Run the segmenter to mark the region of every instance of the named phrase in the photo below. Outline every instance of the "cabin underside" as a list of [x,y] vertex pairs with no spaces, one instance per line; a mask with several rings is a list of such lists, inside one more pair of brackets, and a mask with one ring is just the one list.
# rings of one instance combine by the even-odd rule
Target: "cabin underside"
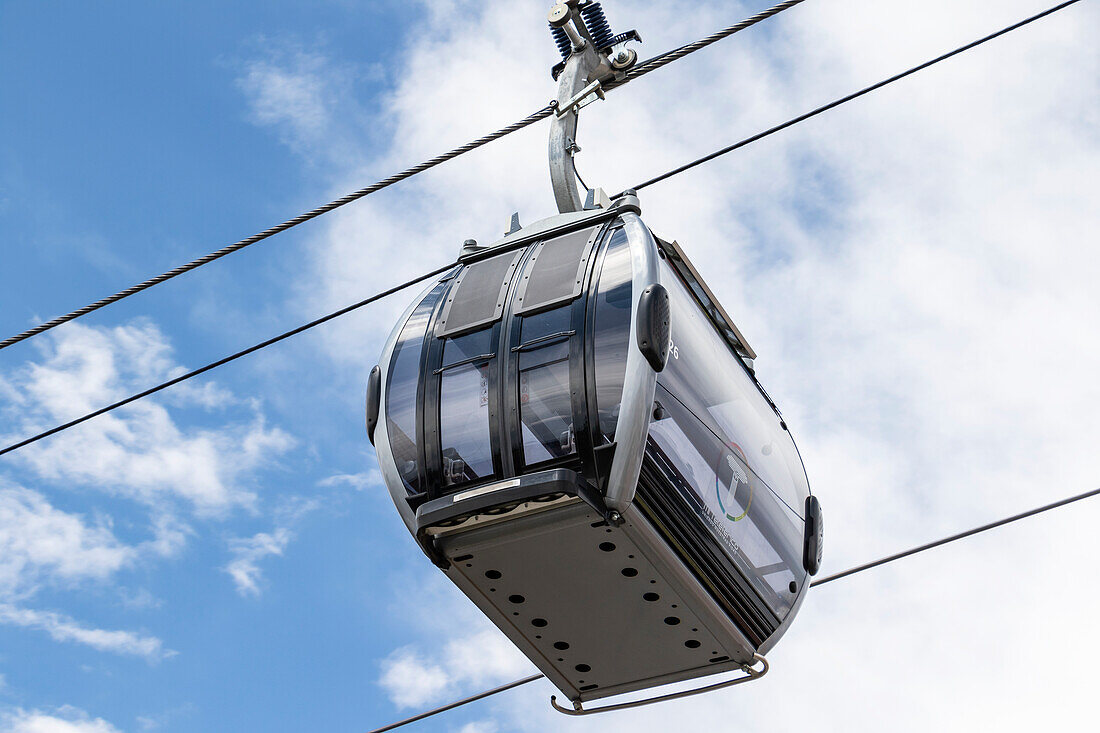
[[733,669],[752,661],[752,652],[730,623],[713,614],[715,603],[681,563],[653,542],[657,533],[636,510],[620,527],[609,527],[596,511],[576,498],[544,509],[530,503],[515,510],[527,514],[438,539],[438,545],[452,565],[447,574],[516,645],[572,700],[585,701]]

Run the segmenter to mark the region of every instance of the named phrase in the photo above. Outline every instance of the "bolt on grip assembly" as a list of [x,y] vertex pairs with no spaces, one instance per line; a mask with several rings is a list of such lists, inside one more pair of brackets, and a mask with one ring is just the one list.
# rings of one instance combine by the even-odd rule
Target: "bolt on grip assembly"
[[614,33],[600,2],[576,0],[565,0],[553,6],[548,15],[551,35],[563,61],[552,68],[552,75],[555,81],[564,69],[565,63],[573,52],[583,51],[589,43],[600,54],[606,56],[610,67],[617,72],[625,71],[637,62],[637,51],[626,46],[629,41],[641,42],[641,37],[635,29],[619,34]]

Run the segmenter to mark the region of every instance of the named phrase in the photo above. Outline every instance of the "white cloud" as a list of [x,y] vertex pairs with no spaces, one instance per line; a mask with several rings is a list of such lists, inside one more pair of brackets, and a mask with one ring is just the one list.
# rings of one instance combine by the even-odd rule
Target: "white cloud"
[[276,504],[272,513],[277,523],[281,526],[291,527],[300,521],[308,514],[320,508],[323,503],[318,499],[295,495],[282,497]]
[[0,602],[0,624],[46,631],[54,641],[80,643],[101,651],[107,651],[119,654],[143,657],[151,662],[174,656],[176,652],[164,649],[160,639],[128,631],[98,629],[85,626],[59,613],[21,608]]
[[451,686],[452,682],[447,673],[441,666],[430,662],[410,648],[403,648],[394,651],[383,663],[383,671],[379,681],[395,704],[401,707],[418,706],[440,698]]
[[262,569],[259,563],[268,556],[282,556],[287,546],[294,538],[293,528],[303,517],[321,506],[320,501],[299,496],[291,496],[280,501],[273,512],[277,526],[270,532],[262,532],[246,538],[234,538],[229,541],[229,549],[234,558],[222,569],[231,576],[239,594],[257,596],[261,593]]
[[[12,456],[46,481],[85,484],[159,508],[179,498],[201,515],[222,514],[234,506],[252,506],[256,496],[245,484],[245,476],[291,448],[294,441],[282,429],[268,428],[258,408],[249,423],[225,425],[215,429],[181,427],[157,398],[148,398],[20,450]],[[7,380],[13,396],[0,405],[0,413],[10,417],[4,441],[12,441],[93,410],[185,371],[172,361],[170,344],[153,324],[140,322],[113,328],[94,328],[71,323],[47,336],[40,345],[42,360],[17,369]],[[232,395],[215,385],[173,393],[171,400],[178,406],[195,406],[206,409],[230,404]]]
[[48,713],[37,710],[28,711],[17,709],[0,715],[0,730],[4,733],[119,733],[119,729],[102,718],[91,718],[87,713],[66,705],[53,713]]
[[530,663],[497,629],[486,629],[480,632],[463,636],[447,642],[443,650],[444,665],[457,684],[485,685],[494,682],[510,680],[530,670]]
[[147,589],[143,588],[139,588],[135,590],[124,588],[119,588],[119,597],[122,604],[128,608],[138,610],[144,610],[161,608],[164,604],[164,600],[155,596]]
[[136,549],[119,542],[106,524],[87,525],[81,516],[63,512],[53,507],[38,492],[0,482],[0,599],[33,593],[44,576],[56,581],[103,580],[134,561]]
[[263,52],[240,66],[237,83],[249,103],[251,120],[258,125],[273,128],[285,144],[311,164],[320,156],[339,164],[347,164],[351,158],[362,159],[361,141],[371,132],[361,124],[364,120],[357,83],[364,80],[378,80],[381,72],[378,67],[354,68],[332,65],[323,53],[307,50],[284,40],[260,38]]
[[193,715],[197,709],[194,703],[185,703],[182,705],[168,709],[152,715],[143,715],[135,717],[135,721],[141,730],[156,730],[171,727],[180,718]]
[[[1100,21],[1096,6],[1085,3],[642,193],[643,216],[652,228],[681,241],[760,354],[758,370],[797,436],[828,525],[826,572],[1095,485],[1097,475],[1100,344],[1093,337],[1100,311],[1097,190],[1100,53],[1087,32]],[[1082,680],[1090,680],[1100,637],[1092,621],[1100,596],[1088,573],[1095,505],[1082,505],[816,590],[776,651],[769,678],[741,689],[571,724],[581,731],[700,729],[732,717],[746,730],[815,727],[831,730],[967,730],[994,722],[1004,731],[1078,727],[1092,715]],[[588,181],[614,191],[889,75],[1037,11],[1035,0],[870,4],[843,0],[805,4],[611,94],[582,113],[579,166]],[[304,313],[345,304],[454,256],[463,238],[493,241],[516,208],[525,223],[553,212],[545,167],[545,126],[524,131],[330,216],[314,240],[314,273],[301,284]],[[554,91],[545,74],[555,55],[540,19],[546,7],[533,1],[489,4],[435,2],[400,63],[405,72],[380,118],[392,123],[393,143],[364,166],[350,165],[339,193],[501,126],[543,105]],[[606,9],[616,27],[640,29],[648,55],[696,38],[764,7],[714,2],[624,2]],[[381,684],[401,706],[425,704],[456,693],[447,651],[425,655],[413,644],[387,658]],[[322,338],[337,362],[359,375],[412,293],[327,329]],[[563,720],[546,708],[544,684],[502,695],[495,707],[507,730],[558,730]],[[450,618],[466,601],[431,607],[437,617]],[[414,632],[434,639],[440,630],[417,618]],[[1043,675],[1019,674],[1039,660]]]
[[327,97],[328,86],[324,74],[324,57],[299,51],[291,55],[285,67],[272,60],[255,60],[248,64],[238,83],[250,100],[255,121],[263,125],[285,125],[296,139],[311,139],[320,136],[330,124],[332,103]]
[[376,468],[369,471],[353,474],[335,474],[319,481],[317,485],[323,488],[332,488],[340,486],[348,486],[358,491],[362,491],[369,488],[384,487],[380,472]]
[[400,707],[411,707],[439,701],[476,687],[508,681],[530,670],[530,664],[497,629],[487,628],[478,632],[444,642],[440,653],[427,656],[410,646],[396,650],[383,661],[379,682],[394,703]]
[[458,733],[496,733],[500,729],[493,721],[474,721],[464,725],[459,729]]
[[187,537],[194,533],[192,528],[177,517],[170,514],[163,513],[153,516],[152,525],[154,535],[153,539],[143,542],[139,547],[143,550],[147,550],[158,556],[167,557],[173,556],[182,550],[186,543]]
[[117,539],[104,519],[90,526],[80,515],[63,512],[54,507],[39,493],[22,487],[10,485],[0,480],[0,624],[44,631],[55,641],[79,643],[103,651],[143,657],[152,662],[172,655],[158,638],[129,631],[100,629],[84,625],[58,613],[33,610],[20,606],[46,586],[69,586],[84,582],[106,583],[120,571],[152,553],[162,555],[171,554],[179,546],[173,535],[176,530],[157,528],[155,538],[137,545],[126,545]]
[[259,583],[262,577],[262,571],[259,564],[262,559],[272,555],[281,556],[292,536],[290,530],[281,526],[270,533],[260,533],[248,538],[237,538],[230,541],[229,546],[233,559],[223,568],[232,578],[239,594],[258,596],[260,592]]
[[[243,422],[216,427],[182,426],[168,409],[224,410],[243,406],[228,390],[209,382],[201,386],[182,385],[161,400],[150,398],[20,450],[12,456],[27,478],[37,478],[40,490],[32,490],[0,479],[0,623],[47,632],[55,641],[80,643],[100,650],[157,660],[172,655],[156,637],[130,631],[93,628],[58,613],[26,609],[27,601],[45,587],[69,587],[81,582],[109,583],[122,569],[180,553],[194,530],[183,516],[188,511],[200,518],[226,518],[235,507],[253,508],[257,502],[247,480],[291,447],[294,441],[282,430],[267,427],[259,403],[243,405],[252,414]],[[138,321],[114,328],[96,328],[69,323],[37,343],[41,357],[8,373],[0,390],[0,416],[4,416],[4,443],[70,419],[186,371],[174,361],[170,344],[152,323]],[[126,543],[116,538],[109,515],[97,508],[92,519],[55,508],[40,489],[54,484],[72,493],[90,488],[136,503],[149,513],[149,538]],[[252,566],[238,566],[234,576],[256,582],[261,547],[252,548]],[[145,590],[122,596],[130,607],[157,602]],[[300,516],[308,502],[296,502],[278,510],[290,517]]]

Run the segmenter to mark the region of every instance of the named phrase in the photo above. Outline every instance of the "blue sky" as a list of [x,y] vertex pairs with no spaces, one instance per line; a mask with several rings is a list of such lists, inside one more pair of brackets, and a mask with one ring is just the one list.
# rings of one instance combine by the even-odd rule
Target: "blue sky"
[[[228,500],[215,499],[207,514],[173,490],[120,488],[107,466],[93,476],[47,478],[16,460],[5,463],[2,481],[39,491],[57,512],[82,516],[89,527],[104,526],[120,548],[152,541],[155,515],[171,513],[187,537],[163,556],[144,546],[108,576],[82,573],[52,580],[50,564],[30,583],[40,587],[17,605],[59,614],[87,628],[126,629],[163,642],[159,653],[127,654],[52,639],[48,632],[0,624],[0,704],[31,710],[73,706],[128,730],[141,730],[143,718],[164,730],[339,729],[391,713],[372,688],[388,640],[401,627],[384,612],[387,589],[375,586],[394,548],[378,535],[378,504],[351,499],[349,485],[317,486],[333,474],[367,470],[358,387],[337,391],[299,343],[263,360],[225,370],[213,379],[228,395],[216,407],[172,405],[172,421],[185,436],[207,430],[225,437],[215,456],[232,463],[247,434],[282,433],[244,472],[223,478]],[[305,168],[274,132],[256,127],[240,84],[249,63],[276,48],[320,46],[362,68],[352,87],[364,106],[388,86],[385,75],[371,71],[401,44],[413,15],[405,3],[267,3],[259,5],[118,3],[103,7],[5,3],[0,9],[0,230],[5,256],[0,313],[3,331],[15,330],[244,236],[325,197],[324,170]],[[146,327],[144,346],[164,345],[169,363],[193,367],[294,324],[301,314],[286,306],[302,238],[294,233],[185,279],[87,319],[87,328]],[[258,593],[240,594],[225,568],[233,558],[233,542],[292,526],[295,551],[264,565]],[[19,382],[23,368],[57,343],[49,337],[0,354],[2,378]],[[155,369],[119,376],[112,389],[126,391],[165,372]],[[270,399],[265,386],[286,379],[302,388]],[[8,412],[0,433],[13,437],[22,423]]]
[[[1089,336],[1100,322],[1097,191],[1100,55],[1087,30],[1098,25],[1096,4],[1088,2],[881,93],[643,193],[643,215],[658,232],[683,242],[758,352],[760,376],[792,425],[826,515],[825,572],[1095,486],[1100,349]],[[217,371],[208,378],[0,460],[0,730],[22,733],[145,731],[358,731],[528,672],[529,667],[418,552],[379,485],[362,423],[364,380],[407,294]],[[339,1],[315,3],[0,3],[0,335],[8,335],[231,242],[532,112],[554,95],[544,3]],[[1086,506],[819,591],[775,653],[770,677],[752,687],[597,721],[564,721],[547,710],[548,685],[534,685],[421,726],[440,731],[658,730],[703,725],[736,709],[744,730],[963,729],[992,718],[1006,731],[1080,722],[1100,634],[1091,623],[1100,599],[1087,562],[1098,509]],[[450,260],[466,237],[492,242],[516,209],[526,223],[553,212],[545,165],[545,128],[540,126],[0,354],[0,436],[4,444],[236,350]],[[613,191],[1043,9],[1038,1],[907,4],[812,0],[772,21],[621,90],[583,113],[579,167],[586,179]],[[768,3],[626,2],[605,3],[615,28],[639,28],[649,56],[752,14]]]

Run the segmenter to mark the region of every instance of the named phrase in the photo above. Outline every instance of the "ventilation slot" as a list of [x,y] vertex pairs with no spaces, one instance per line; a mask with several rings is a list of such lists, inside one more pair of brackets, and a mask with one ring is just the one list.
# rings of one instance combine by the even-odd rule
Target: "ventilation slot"
[[583,277],[590,254],[593,228],[567,234],[543,243],[536,248],[526,273],[517,290],[516,305],[517,313],[522,314],[541,309],[573,299],[580,294]]
[[512,251],[465,267],[457,277],[449,293],[441,318],[442,336],[449,336],[485,325],[500,318],[503,308],[508,286],[522,253]]

